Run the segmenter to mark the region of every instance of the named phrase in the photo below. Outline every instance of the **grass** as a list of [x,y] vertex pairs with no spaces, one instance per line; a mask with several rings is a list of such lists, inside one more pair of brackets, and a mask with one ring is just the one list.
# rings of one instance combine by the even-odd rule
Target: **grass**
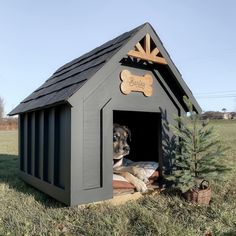
[[145,196],[139,200],[127,203],[121,206],[112,206],[107,203],[95,204],[79,207],[67,207],[26,184],[18,178],[17,173],[18,158],[17,155],[17,132],[0,132],[0,235],[161,235],[170,236],[205,235],[208,231],[215,235],[236,235],[236,144],[236,121],[214,121],[213,125],[215,126],[223,142],[231,147],[227,152],[226,157],[221,161],[232,170],[225,173],[220,172],[212,182],[213,194],[213,198],[209,206],[203,206],[193,205],[186,202],[176,193],[172,191],[166,191],[159,195]]
[[14,131],[0,131],[0,154],[14,155],[18,155],[18,132]]

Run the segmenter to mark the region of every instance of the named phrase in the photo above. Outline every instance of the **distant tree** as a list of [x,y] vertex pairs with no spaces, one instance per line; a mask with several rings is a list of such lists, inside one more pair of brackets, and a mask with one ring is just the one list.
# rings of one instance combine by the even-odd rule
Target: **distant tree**
[[222,111],[223,112],[225,113],[227,110],[226,108],[223,108]]
[[4,100],[1,96],[0,98],[0,119],[2,119],[4,115]]
[[213,119],[223,119],[223,113],[218,111],[208,111],[204,112],[202,115],[201,113],[201,118],[204,120],[208,119],[212,120]]

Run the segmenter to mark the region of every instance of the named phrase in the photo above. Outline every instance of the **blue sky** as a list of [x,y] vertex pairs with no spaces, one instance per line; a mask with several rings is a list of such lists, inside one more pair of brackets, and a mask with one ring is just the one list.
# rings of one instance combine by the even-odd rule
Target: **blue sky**
[[73,59],[115,37],[145,22],[150,22],[163,42],[165,47],[201,106],[203,110],[220,110],[225,107],[228,111],[236,111],[236,1],[232,0],[177,0],[167,0],[163,1],[155,0],[143,1],[131,0],[127,1],[121,0],[117,1],[105,0],[94,1],[64,0],[37,1],[23,0],[19,1],[8,0],[0,2],[0,95],[5,101],[5,112],[7,113],[38,87],[59,67]]

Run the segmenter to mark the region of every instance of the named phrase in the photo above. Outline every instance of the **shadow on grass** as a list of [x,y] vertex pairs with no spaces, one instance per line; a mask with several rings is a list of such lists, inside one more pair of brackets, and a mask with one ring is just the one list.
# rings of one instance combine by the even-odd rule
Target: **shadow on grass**
[[181,198],[179,199],[184,199],[182,191],[179,189],[174,187],[171,187],[167,188],[164,190],[162,192],[163,195],[171,197],[176,197],[174,196]]
[[34,197],[35,200],[39,202],[46,207],[54,208],[58,208],[65,207],[65,205],[55,200],[49,196],[37,190],[29,185],[19,178],[18,172],[19,160],[18,156],[14,155],[2,154],[0,154],[0,184],[3,183],[8,184],[10,188],[14,189],[15,191],[20,192],[28,196],[30,195]]
[[226,233],[221,234],[221,236],[232,236],[236,235],[236,229],[235,231],[231,231]]

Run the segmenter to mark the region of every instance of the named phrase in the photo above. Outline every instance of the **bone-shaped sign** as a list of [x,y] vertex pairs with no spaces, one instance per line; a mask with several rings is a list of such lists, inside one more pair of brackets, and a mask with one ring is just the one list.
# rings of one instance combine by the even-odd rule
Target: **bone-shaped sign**
[[120,88],[121,86],[121,91],[126,95],[133,91],[136,92],[141,92],[146,96],[151,96],[153,91],[152,85],[153,83],[153,79],[151,75],[149,74],[147,74],[143,76],[139,76],[131,74],[131,72],[127,70],[123,70],[120,75],[122,82]]

